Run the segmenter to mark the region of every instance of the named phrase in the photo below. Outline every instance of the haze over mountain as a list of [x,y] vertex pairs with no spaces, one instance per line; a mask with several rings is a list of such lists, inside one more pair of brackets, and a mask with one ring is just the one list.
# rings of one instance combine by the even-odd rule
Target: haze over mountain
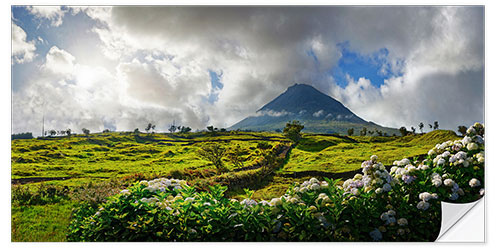
[[287,121],[298,120],[305,126],[304,131],[316,133],[332,133],[347,134],[348,128],[355,128],[355,134],[359,134],[359,131],[366,127],[368,131],[374,131],[378,130],[390,135],[399,133],[397,129],[383,127],[372,122],[368,122],[359,117],[338,101],[331,97],[306,84],[294,84],[283,93],[257,111],[256,115],[248,117],[230,127],[233,130],[237,129],[259,131],[273,131],[284,128]]

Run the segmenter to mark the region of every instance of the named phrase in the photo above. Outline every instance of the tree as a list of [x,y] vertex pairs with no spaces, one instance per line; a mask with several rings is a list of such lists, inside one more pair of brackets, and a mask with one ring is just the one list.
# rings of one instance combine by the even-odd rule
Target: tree
[[438,121],[436,121],[435,120],[433,129],[436,130],[440,127],[439,126]]
[[371,131],[371,130],[367,132],[371,135],[373,135],[374,131]]
[[350,136],[352,136],[354,133],[354,128],[351,128],[347,130],[347,134]]
[[366,136],[367,132],[367,128],[365,127],[363,127],[361,131],[360,129],[360,135],[362,136]]
[[156,127],[157,126],[153,124],[151,127],[152,132],[154,135],[155,131],[154,133]]
[[104,128],[103,133],[109,133],[111,131],[109,129],[105,129]]
[[244,163],[245,157],[243,156],[247,154],[247,152],[246,151],[242,149],[240,145],[236,145],[235,147],[231,148],[231,149],[226,155],[230,162],[233,164],[235,168],[240,168],[244,167]]
[[424,125],[423,122],[420,122],[418,126],[421,133],[423,133],[423,129]]
[[382,131],[378,130],[375,131],[377,132],[378,136],[382,136],[383,135]]
[[58,133],[54,130],[50,130],[49,133],[51,136],[54,136]]
[[169,129],[168,129],[170,133],[174,133],[177,129],[177,126],[173,125],[171,125]]
[[434,128],[433,127],[432,124],[428,124],[430,129]]
[[301,138],[301,131],[304,127],[305,126],[301,125],[299,121],[295,120],[291,122],[287,122],[285,127],[283,130],[283,135],[287,138],[291,140],[295,145]]
[[88,137],[90,133],[90,130],[85,128],[82,128],[82,132]]
[[191,128],[190,127],[186,127],[182,126],[180,130],[180,133],[187,133],[191,131]]
[[138,135],[140,132],[138,128],[135,128],[133,132],[133,133]]
[[413,134],[416,134],[416,127],[415,129],[412,125],[411,129]]
[[68,137],[71,136],[71,129],[68,128],[66,131],[66,133]]
[[221,128],[220,130],[221,132],[225,132],[228,131],[224,128]]
[[467,127],[465,126],[460,125],[462,126],[458,126],[458,132],[459,132],[464,136],[466,135]]
[[151,131],[152,126],[151,122],[150,124],[149,122],[147,126],[145,129],[148,134],[149,132],[150,129]]
[[204,145],[197,151],[199,156],[204,159],[210,161],[216,168],[219,174],[220,173],[227,172],[228,170],[224,165],[222,159],[226,151],[225,147],[219,144],[213,143],[209,143]]
[[399,130],[402,136],[406,136],[408,133],[407,129],[405,128],[407,127],[401,127]]
[[214,127],[212,126],[207,126],[207,130],[212,133],[214,132]]

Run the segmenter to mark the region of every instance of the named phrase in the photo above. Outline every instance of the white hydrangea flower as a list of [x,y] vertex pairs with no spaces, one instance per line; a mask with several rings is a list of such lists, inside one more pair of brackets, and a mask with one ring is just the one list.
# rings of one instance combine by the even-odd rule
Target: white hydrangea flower
[[480,147],[475,143],[468,143],[467,146],[467,148],[469,151],[476,150]]
[[424,201],[429,201],[432,197],[432,195],[431,194],[427,192],[424,192],[419,194],[419,199],[423,200]]
[[451,179],[445,179],[444,181],[444,185],[450,187],[454,185],[456,183]]
[[321,188],[321,186],[317,183],[313,183],[312,185],[311,183],[310,189],[313,190],[317,190]]
[[132,193],[127,189],[125,189],[121,191],[120,194],[125,195],[129,195]]
[[469,185],[473,188],[481,186],[481,183],[478,179],[474,178],[473,178],[469,181]]
[[281,198],[272,198],[270,202],[271,205],[274,206],[281,205],[282,203],[282,202]]
[[466,132],[468,134],[476,134],[476,129],[475,131],[474,126],[473,128],[472,126],[468,128]]
[[372,162],[376,162],[378,160],[378,156],[374,155],[373,154],[370,158],[370,159]]
[[409,223],[408,222],[406,218],[399,218],[397,222],[399,226],[405,226]]

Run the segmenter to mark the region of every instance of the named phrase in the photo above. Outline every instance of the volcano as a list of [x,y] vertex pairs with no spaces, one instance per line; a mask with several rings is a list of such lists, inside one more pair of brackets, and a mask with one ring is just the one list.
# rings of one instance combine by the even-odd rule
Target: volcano
[[250,116],[231,126],[229,130],[272,131],[279,131],[283,129],[288,121],[297,120],[305,126],[303,131],[313,133],[328,133],[347,134],[348,129],[353,128],[357,135],[364,127],[368,131],[373,131],[372,135],[384,134],[391,135],[400,133],[397,129],[384,127],[374,123],[366,121],[355,114],[341,103],[333,98],[321,92],[310,85],[304,84],[295,84],[280,95],[257,111],[255,115]]

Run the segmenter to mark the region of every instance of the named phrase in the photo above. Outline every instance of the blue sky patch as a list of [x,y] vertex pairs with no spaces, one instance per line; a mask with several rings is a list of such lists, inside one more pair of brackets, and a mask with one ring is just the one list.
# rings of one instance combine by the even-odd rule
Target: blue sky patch
[[218,93],[216,93],[217,90],[221,90],[223,87],[223,83],[220,82],[220,77],[221,77],[223,73],[218,74],[215,72],[211,70],[209,70],[209,72],[211,83],[211,90],[210,94],[208,98],[208,102],[212,104],[218,100]]
[[[371,54],[366,55],[350,50],[348,41],[337,45],[341,50],[342,55],[338,62],[338,64],[330,71],[337,84],[343,88],[347,86],[348,82],[348,75],[355,81],[363,77],[370,80],[373,85],[379,88],[384,82],[387,79],[394,76],[400,76],[402,72],[393,72],[391,63],[387,59],[389,52],[385,47]],[[398,60],[398,65],[403,62]]]

